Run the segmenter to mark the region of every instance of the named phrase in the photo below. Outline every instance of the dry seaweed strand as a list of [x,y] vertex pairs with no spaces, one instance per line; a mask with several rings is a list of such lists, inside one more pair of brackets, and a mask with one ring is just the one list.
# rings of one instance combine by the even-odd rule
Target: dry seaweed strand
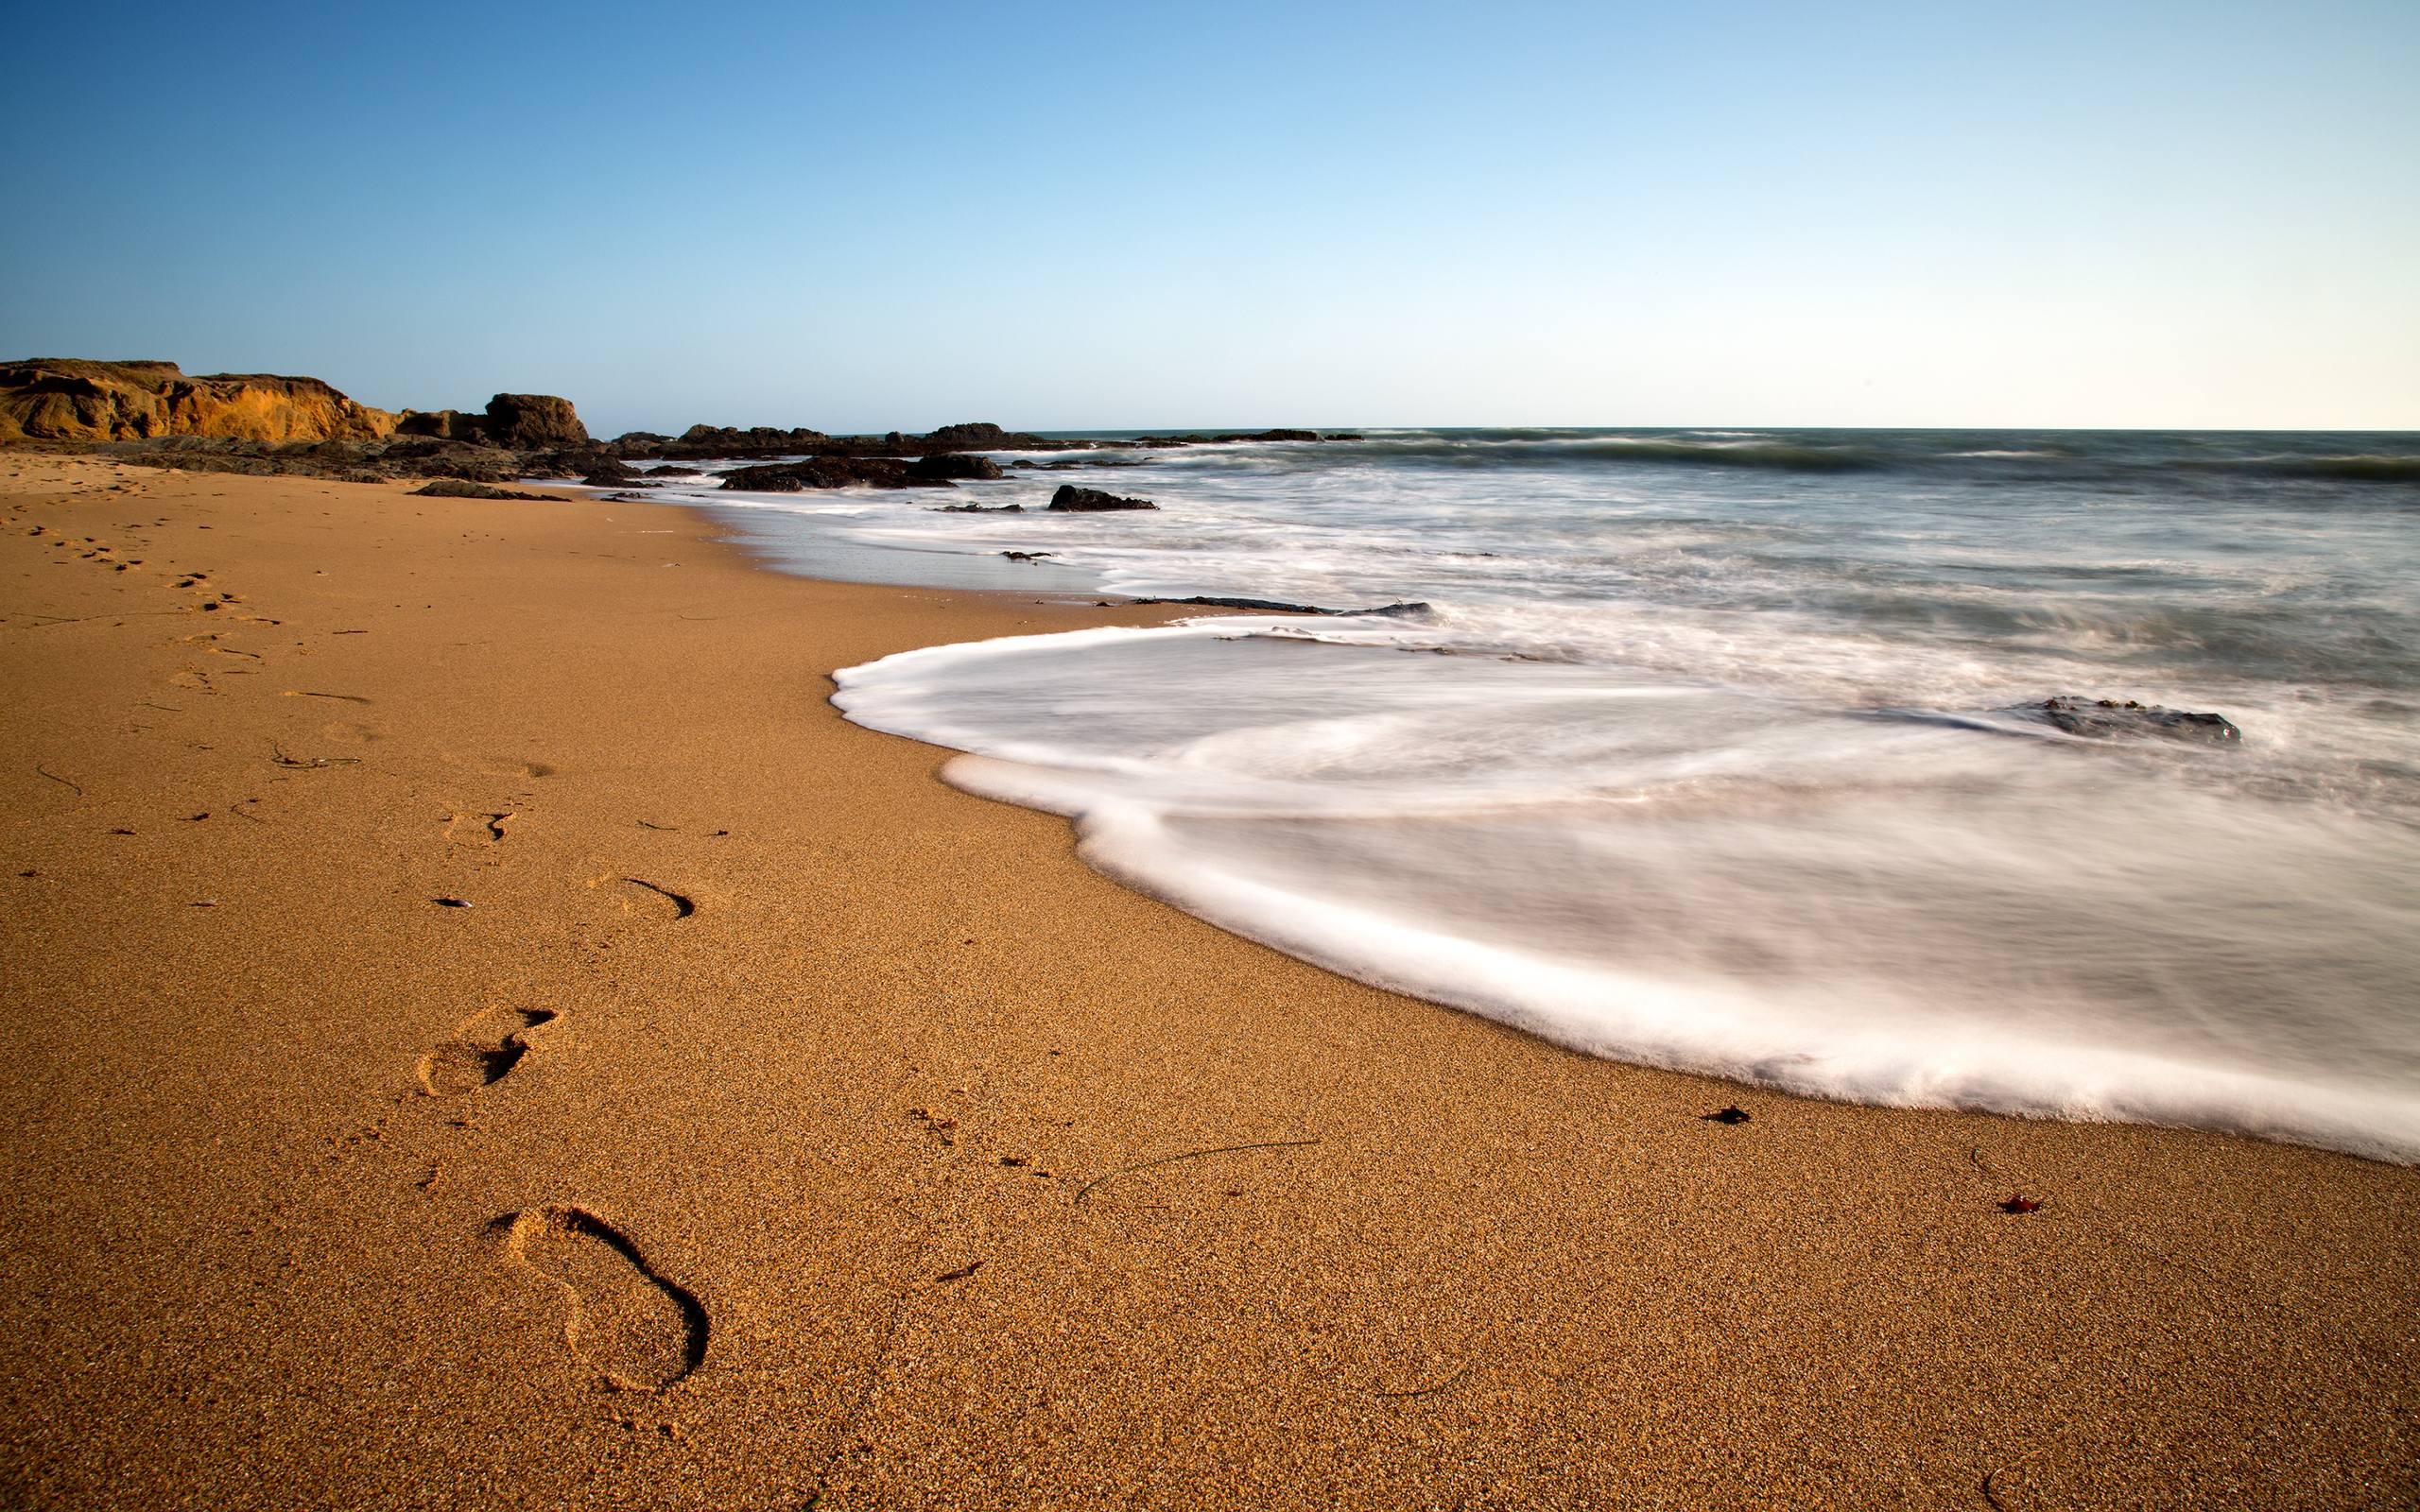
[[335,766],[361,765],[359,758],[332,757],[296,758],[284,751],[281,746],[272,741],[273,764],[283,767],[304,769],[322,769]]
[[38,763],[33,769],[38,775],[69,787],[79,797],[85,796],[85,790],[74,782],[48,771]]
[[1094,1177],[1076,1192],[1071,1202],[1081,1202],[1094,1189],[1117,1177],[1177,1162],[1222,1154],[1262,1149],[1303,1147],[1322,1143],[1315,1139],[1263,1142],[1194,1150],[1137,1162],[1115,1168]]

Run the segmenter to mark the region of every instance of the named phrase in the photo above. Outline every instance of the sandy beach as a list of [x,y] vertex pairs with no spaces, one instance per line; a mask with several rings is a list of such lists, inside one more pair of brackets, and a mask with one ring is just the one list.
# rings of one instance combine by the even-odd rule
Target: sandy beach
[[2210,1134],[1814,1103],[1575,1056],[1478,1019],[1363,987],[1229,936],[1089,872],[1060,819],[956,793],[934,777],[947,753],[849,726],[826,704],[830,671],[916,645],[1159,617],[1165,610],[810,581],[754,567],[698,515],[653,504],[414,498],[401,486],[180,472],[0,453],[0,999],[7,1168],[0,1263],[0,1500],[16,1506],[1245,1507],[2391,1507],[2420,1503],[2420,1171]]

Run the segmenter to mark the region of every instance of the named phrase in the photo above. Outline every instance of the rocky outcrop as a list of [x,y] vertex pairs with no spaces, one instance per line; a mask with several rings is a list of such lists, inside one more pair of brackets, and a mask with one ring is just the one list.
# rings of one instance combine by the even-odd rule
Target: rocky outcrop
[[1060,512],[1100,512],[1125,510],[1157,510],[1157,505],[1148,500],[1115,495],[1098,490],[1069,485],[1059,486],[1046,508]]
[[490,444],[519,450],[533,450],[586,447],[593,444],[570,402],[557,396],[500,393],[493,396],[486,407],[486,438]]
[[396,416],[358,404],[319,379],[268,375],[184,375],[175,363],[38,359],[0,364],[0,441],[116,442],[189,436],[275,442],[380,439],[395,431]]
[[1009,432],[992,422],[965,422],[942,426],[922,438],[923,444],[927,451],[968,451],[1018,449],[1016,443],[1021,440],[1036,440],[1041,438]]
[[2127,699],[2123,703],[2108,699],[2090,700],[2069,696],[2053,696],[2031,712],[2066,734],[2094,738],[2161,737],[2212,744],[2235,744],[2240,741],[2240,730],[2221,714],[2174,710]]
[[588,452],[598,448],[579,421],[572,403],[557,396],[495,394],[481,414],[448,409],[436,411],[404,410],[391,428],[395,434],[515,450]]

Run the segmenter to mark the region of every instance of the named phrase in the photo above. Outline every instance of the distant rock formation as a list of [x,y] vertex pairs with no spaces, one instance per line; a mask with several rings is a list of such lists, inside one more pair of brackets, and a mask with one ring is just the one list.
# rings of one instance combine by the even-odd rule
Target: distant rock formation
[[1296,429],[1271,429],[1255,433],[1187,434],[1165,436],[1145,436],[1124,444],[1139,448],[1163,449],[1194,445],[1245,442],[1269,442],[1288,441],[1318,442],[1324,438],[1317,432]]
[[556,396],[496,393],[486,407],[486,438],[490,444],[519,450],[568,449],[586,448],[594,444],[569,401]]
[[1067,512],[1099,512],[1122,510],[1157,510],[1157,505],[1148,500],[1114,495],[1100,490],[1080,488],[1071,484],[1059,486],[1046,507],[1051,511]]
[[894,431],[879,436],[837,437],[810,429],[737,428],[694,425],[676,438],[647,432],[630,432],[606,444],[624,459],[675,459],[797,456],[879,458],[909,458],[975,452],[1128,451],[1167,449],[1203,444],[1253,441],[1321,441],[1321,434],[1306,430],[1282,429],[1250,433],[1194,434],[1147,437],[1132,440],[1084,440],[1011,431],[991,422],[959,422],[921,435]]
[[[261,375],[186,376],[174,363],[33,359],[0,363],[0,442],[101,448],[127,462],[188,470],[331,477],[353,481],[446,477],[491,484],[525,478],[576,479],[592,488],[648,489],[668,476],[703,476],[680,462],[709,458],[784,458],[725,474],[722,488],[778,492],[861,486],[894,490],[1006,477],[993,452],[1078,452],[1085,455],[1041,463],[1021,456],[1010,467],[1140,466],[1139,452],[1216,442],[1322,440],[1316,431],[1288,430],[1099,440],[1045,437],[983,422],[954,422],[928,433],[836,437],[809,428],[693,426],[678,437],[634,430],[605,443],[590,437],[569,400],[548,395],[496,393],[481,412],[448,409],[391,413],[359,404],[320,379]],[[1156,509],[1156,504],[1065,487],[1047,507],[1063,512]],[[627,464],[637,459],[672,463],[636,471]]]
[[185,375],[174,362],[34,359],[0,364],[0,441],[120,442],[191,436],[268,442],[372,441],[394,433],[397,416],[360,404],[318,379],[267,375]]
[[482,415],[452,410],[402,412],[393,428],[397,434],[522,451],[599,453],[602,446],[588,435],[570,401],[551,395],[499,394],[493,396]]

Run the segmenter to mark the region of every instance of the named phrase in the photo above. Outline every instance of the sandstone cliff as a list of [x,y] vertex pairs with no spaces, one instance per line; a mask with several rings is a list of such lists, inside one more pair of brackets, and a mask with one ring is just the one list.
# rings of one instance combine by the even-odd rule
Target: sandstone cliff
[[107,442],[193,435],[263,441],[376,440],[393,432],[397,417],[358,404],[318,379],[262,375],[187,376],[173,363],[38,359],[0,364],[0,442],[26,440]]

